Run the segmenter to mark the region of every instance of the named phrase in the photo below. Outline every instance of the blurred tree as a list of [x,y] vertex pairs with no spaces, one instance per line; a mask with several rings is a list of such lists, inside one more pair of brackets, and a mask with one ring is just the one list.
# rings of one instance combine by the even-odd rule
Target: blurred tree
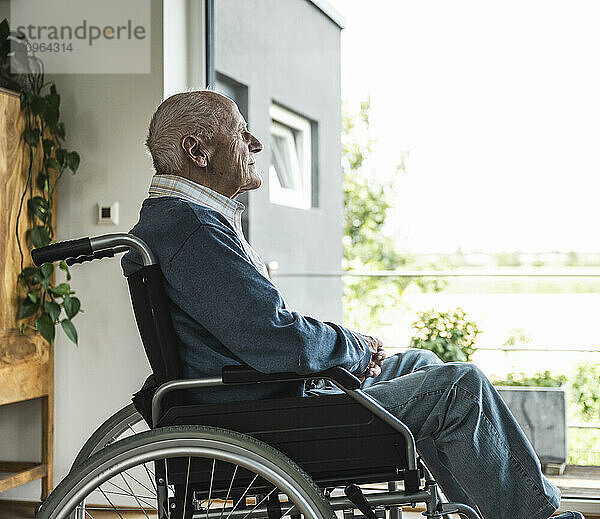
[[518,253],[510,252],[503,252],[495,255],[496,257],[497,265],[500,267],[518,267],[522,265],[520,258]]
[[577,253],[574,251],[570,251],[567,256],[567,259],[565,263],[566,266],[579,266],[579,259]]
[[503,346],[514,346],[527,344],[533,342],[531,337],[524,328],[516,328],[511,330],[510,330],[508,338],[504,341]]
[[[393,270],[405,265],[407,261],[395,249],[392,238],[384,234],[384,226],[387,212],[390,207],[389,198],[392,188],[391,183],[380,183],[366,175],[366,164],[374,142],[369,133],[369,121],[370,97],[361,103],[358,113],[349,113],[348,104],[344,103],[342,138],[343,151],[342,164],[344,176],[344,250],[343,269],[366,271]],[[344,289],[344,304],[345,322],[352,327],[362,329],[374,329],[381,325],[381,313],[385,308],[397,303],[403,291],[410,281],[406,278],[391,278],[383,281],[379,278],[351,277],[345,280]],[[405,163],[403,157],[398,170],[403,171]]]
[[596,422],[600,421],[600,363],[587,363],[577,366],[576,372],[571,385],[571,395],[572,401],[575,406],[578,417],[584,421],[592,421]]
[[[392,237],[386,234],[384,227],[393,189],[393,182],[380,182],[370,175],[368,162],[374,143],[370,133],[370,97],[361,102],[357,112],[352,112],[344,102],[342,132],[344,187],[345,204],[344,209],[344,250],[343,269],[365,271],[396,270],[402,268],[436,268],[430,264],[418,266],[412,256],[399,253],[396,249]],[[384,324],[384,310],[397,305],[404,290],[413,281],[424,290],[440,291],[447,283],[442,279],[403,278],[349,277],[344,282],[344,319],[349,326],[360,329],[375,330]],[[395,169],[396,174],[405,173],[408,152],[402,151]]]

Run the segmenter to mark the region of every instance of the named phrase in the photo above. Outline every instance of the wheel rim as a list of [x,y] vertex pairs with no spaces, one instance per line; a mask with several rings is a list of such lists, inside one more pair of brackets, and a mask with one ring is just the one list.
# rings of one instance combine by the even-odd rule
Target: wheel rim
[[[72,487],[48,515],[52,519],[62,519],[68,517],[80,504],[76,517],[84,517],[92,519],[98,516],[112,517],[108,515],[95,514],[100,511],[113,513],[113,517],[123,517],[124,506],[113,502],[123,500],[114,496],[129,493],[135,500],[140,517],[153,518],[165,515],[165,508],[170,509],[175,501],[169,503],[169,495],[173,490],[169,485],[167,467],[166,496],[166,506],[162,507],[159,514],[157,510],[157,501],[152,502],[151,487],[160,494],[160,485],[145,485],[145,494],[137,495],[133,487],[142,483],[126,472],[135,467],[144,467],[149,481],[157,476],[148,467],[148,463],[160,460],[188,459],[188,475],[192,459],[213,460],[213,476],[216,462],[235,467],[231,481],[233,486],[238,466],[256,475],[237,503],[232,499],[230,505],[229,494],[224,499],[215,497],[211,502],[212,478],[207,500],[199,501],[200,506],[207,501],[202,513],[207,519],[218,517],[225,519],[247,518],[252,519],[259,517],[266,508],[271,495],[285,495],[290,508],[281,506],[282,516],[301,514],[310,519],[321,519],[322,515],[313,496],[295,482],[293,477],[282,467],[254,452],[235,444],[207,438],[161,439],[128,449],[95,466]],[[253,498],[250,489],[258,477],[274,486],[270,493]],[[100,491],[108,504],[108,508],[99,508],[85,503],[95,491]],[[201,516],[195,513],[185,513],[189,510],[188,491],[186,483],[183,511],[174,513],[170,516],[188,519]],[[192,492],[189,499],[198,501]],[[116,484],[114,479],[120,476],[120,483]],[[222,506],[213,511],[217,502]]]

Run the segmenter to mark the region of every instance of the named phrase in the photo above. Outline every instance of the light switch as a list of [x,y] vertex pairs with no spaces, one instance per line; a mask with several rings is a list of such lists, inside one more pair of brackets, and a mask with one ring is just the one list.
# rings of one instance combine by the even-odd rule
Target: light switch
[[117,202],[110,203],[98,202],[97,206],[98,210],[98,216],[97,223],[103,225],[118,225],[119,219],[119,203]]

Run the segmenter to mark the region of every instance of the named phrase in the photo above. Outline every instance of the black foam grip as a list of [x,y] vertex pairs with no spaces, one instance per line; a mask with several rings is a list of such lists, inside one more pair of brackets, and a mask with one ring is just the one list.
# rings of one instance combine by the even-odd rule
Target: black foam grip
[[280,373],[264,374],[248,366],[242,365],[236,366],[227,366],[222,369],[222,379],[224,384],[237,384],[267,382],[288,381],[296,381],[314,379],[331,379],[347,389],[354,390],[360,388],[360,381],[353,375],[344,368],[340,367],[331,368],[322,372],[303,375],[292,373]]
[[39,266],[47,262],[51,263],[57,261],[64,260],[68,258],[72,258],[84,255],[92,255],[93,252],[89,237],[74,240],[61,242],[44,247],[32,250],[32,258],[35,265]]
[[74,258],[68,258],[66,261],[67,265],[71,266],[75,264],[78,264],[99,259],[110,257],[111,259],[115,254],[113,249],[106,249],[94,253],[90,255],[79,256]]

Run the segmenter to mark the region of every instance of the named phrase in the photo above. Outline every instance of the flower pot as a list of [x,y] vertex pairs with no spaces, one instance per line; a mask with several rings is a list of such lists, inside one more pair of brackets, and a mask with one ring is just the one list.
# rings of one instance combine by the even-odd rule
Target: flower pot
[[567,448],[566,397],[565,389],[561,387],[536,387],[502,386],[497,388],[502,397],[527,436],[540,460],[545,471],[562,473],[565,467],[568,453]]

